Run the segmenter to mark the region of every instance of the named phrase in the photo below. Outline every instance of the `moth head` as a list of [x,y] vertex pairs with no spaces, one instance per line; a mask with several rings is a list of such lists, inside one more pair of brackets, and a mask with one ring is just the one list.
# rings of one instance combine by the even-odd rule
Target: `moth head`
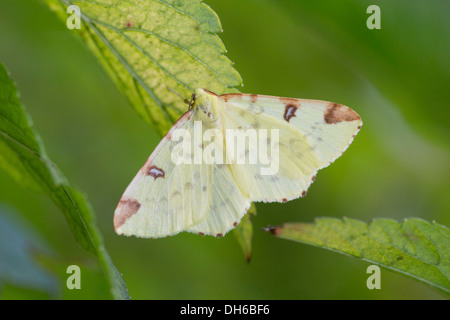
[[213,107],[217,101],[218,99],[218,95],[212,92],[205,89],[200,88],[195,90],[194,95],[193,103],[192,104],[191,109],[201,109],[204,111],[208,112],[212,112]]

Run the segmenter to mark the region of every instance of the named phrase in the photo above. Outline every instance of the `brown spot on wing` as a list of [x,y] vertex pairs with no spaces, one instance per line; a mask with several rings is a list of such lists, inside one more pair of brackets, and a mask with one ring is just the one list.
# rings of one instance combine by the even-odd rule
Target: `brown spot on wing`
[[303,190],[302,194],[301,195],[303,198],[306,194],[306,190]]
[[154,165],[153,166],[152,157],[151,155],[147,160],[144,165],[141,169],[140,171],[142,175],[148,176],[150,175],[154,177],[155,181],[157,177],[163,177],[163,179],[165,175],[163,170]]
[[228,102],[228,100],[234,97],[239,98],[243,98],[241,97],[245,95],[241,93],[231,93],[229,94],[224,94],[219,96],[219,98],[223,99],[226,102]]
[[292,117],[296,117],[295,112],[296,112],[298,107],[294,105],[290,104],[287,104],[285,108],[284,117],[284,119],[288,122]]
[[282,201],[284,203],[288,201],[287,198],[283,198]]
[[297,106],[297,108],[300,104],[299,99],[291,98],[281,97],[277,98],[283,103],[286,105],[290,104],[293,105]]
[[356,112],[349,108],[345,106],[334,103],[330,103],[327,107],[327,108],[324,114],[324,119],[327,124],[335,124],[344,121],[351,121],[360,120],[360,117]]
[[233,225],[233,227],[236,227],[238,223],[236,222],[234,222]]
[[160,177],[165,178],[165,172],[160,168],[156,166],[152,165],[143,173],[148,176],[151,175],[154,179],[155,180]]
[[114,225],[116,231],[119,227],[120,227],[133,215],[138,211],[141,205],[136,199],[122,198],[119,202],[116,211],[117,212],[114,216]]
[[215,237],[219,238],[223,237],[223,234],[221,233],[219,233],[215,235],[217,236]]
[[252,103],[255,103],[258,99],[258,95],[256,94],[250,94],[250,99]]
[[149,157],[146,161],[144,165],[141,169],[140,172],[145,175],[146,175],[146,173],[152,165],[151,157]]

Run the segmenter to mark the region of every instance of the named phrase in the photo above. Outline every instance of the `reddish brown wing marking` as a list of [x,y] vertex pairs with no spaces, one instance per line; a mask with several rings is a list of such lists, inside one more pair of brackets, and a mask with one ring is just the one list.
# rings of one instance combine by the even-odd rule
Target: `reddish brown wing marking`
[[219,96],[219,98],[223,99],[226,102],[228,102],[228,100],[234,97],[239,98],[243,98],[241,97],[246,95],[245,94],[237,93],[233,93],[231,94],[224,94]]
[[155,180],[160,177],[165,178],[165,173],[162,169],[157,167],[158,166],[152,166],[147,170],[146,175],[148,175],[152,176]]
[[[155,180],[158,178],[165,178],[165,171],[153,164],[151,159],[153,159],[152,155],[157,154],[164,143],[168,142],[164,140],[170,140],[172,131],[178,128],[190,119],[192,111],[188,111],[181,116],[178,120],[172,127],[166,135],[164,139],[160,142],[152,154],[141,169],[141,174],[148,175],[152,176]],[[122,226],[131,216],[138,212],[141,205],[136,199],[122,197],[117,207],[116,212],[118,212],[114,217],[114,226],[116,230]]]
[[[218,96],[226,102],[232,98],[241,98],[244,96],[248,96],[253,104],[261,97],[267,98],[278,99],[285,104],[284,119],[288,122],[292,117],[296,117],[296,110],[300,107],[300,103],[298,99],[292,98],[288,98],[271,96],[252,94],[230,93],[232,94],[226,94]],[[206,91],[217,96],[216,94],[209,91],[205,90]]]
[[165,174],[164,170],[154,165],[153,164],[150,157],[141,169],[141,173],[146,176],[152,176],[154,179],[155,180],[158,178],[165,178]]
[[152,154],[147,160],[144,165],[141,169],[141,173],[147,176],[152,176],[155,180],[158,178],[165,178],[165,174],[164,170],[156,166],[152,163],[153,155],[156,155],[159,150],[167,141],[171,141],[172,135],[173,130],[177,129],[183,124],[191,118],[192,111],[188,111],[182,115],[167,133],[162,141],[158,145],[155,149]]
[[300,106],[300,102],[299,99],[294,98],[278,97],[268,96],[266,97],[273,98],[277,98],[283,103],[286,105],[290,105],[288,104],[294,105],[298,107]]
[[117,209],[116,209],[119,213],[114,216],[114,225],[116,231],[119,227],[120,227],[133,215],[138,211],[141,205],[137,200],[133,199],[126,198],[122,198],[119,202]]
[[353,121],[362,119],[359,116],[356,112],[349,108],[345,106],[334,103],[330,103],[327,107],[327,108],[324,114],[324,121],[328,124],[335,124],[344,121]]
[[[218,97],[222,99],[226,102],[232,98],[241,98],[244,96],[248,96],[253,103],[259,98],[267,98],[278,99],[285,104],[284,119],[289,122],[291,118],[296,116],[296,112],[301,105],[301,101],[321,102],[326,103],[322,101],[316,100],[312,100],[289,98],[272,96],[262,95],[248,94],[236,93],[224,94],[219,96],[211,91],[205,90],[205,91]],[[324,114],[324,121],[328,124],[335,124],[344,121],[353,121],[362,119],[357,113],[351,109],[345,106],[339,104],[333,103],[329,103]]]
[[288,123],[292,117],[296,117],[296,114],[295,114],[298,108],[297,106],[290,104],[289,104],[285,106],[284,118]]
[[278,99],[285,104],[285,109],[284,116],[283,116],[286,121],[289,122],[292,117],[296,117],[296,112],[299,107],[300,107],[300,103],[298,99],[290,98],[285,98],[283,97]]

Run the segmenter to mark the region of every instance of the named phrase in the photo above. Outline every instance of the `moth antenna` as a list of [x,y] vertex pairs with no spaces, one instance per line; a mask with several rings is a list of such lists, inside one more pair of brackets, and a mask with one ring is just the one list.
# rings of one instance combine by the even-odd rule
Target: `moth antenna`
[[185,98],[179,93],[170,87],[166,86],[167,89],[175,94],[182,99],[184,103],[189,105],[190,104],[189,100],[188,100]]

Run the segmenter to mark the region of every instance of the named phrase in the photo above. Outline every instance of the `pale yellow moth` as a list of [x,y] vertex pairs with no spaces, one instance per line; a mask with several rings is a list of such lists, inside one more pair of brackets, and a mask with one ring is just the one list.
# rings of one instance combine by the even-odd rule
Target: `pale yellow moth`
[[[362,123],[360,116],[348,107],[330,102],[239,93],[218,95],[204,89],[196,89],[191,107],[173,126],[156,148],[125,191],[114,214],[114,227],[117,234],[151,238],[165,237],[184,231],[221,237],[238,224],[252,202],[284,202],[305,196],[308,188],[315,178],[317,170],[328,166],[346,150],[361,127]],[[198,129],[194,123],[201,123],[201,135],[211,129],[222,134],[223,140],[210,138],[209,146],[204,140],[192,147],[206,152],[211,145],[223,147],[227,156],[231,141],[227,141],[225,131],[231,129],[239,131],[264,128],[279,133],[276,145],[268,139],[268,143],[275,146],[278,153],[278,169],[275,174],[261,175],[262,164],[212,163],[205,161],[178,164],[172,161],[174,149],[180,147],[181,139],[174,139],[174,134],[181,130],[191,133]],[[246,155],[251,145],[245,148]]]

